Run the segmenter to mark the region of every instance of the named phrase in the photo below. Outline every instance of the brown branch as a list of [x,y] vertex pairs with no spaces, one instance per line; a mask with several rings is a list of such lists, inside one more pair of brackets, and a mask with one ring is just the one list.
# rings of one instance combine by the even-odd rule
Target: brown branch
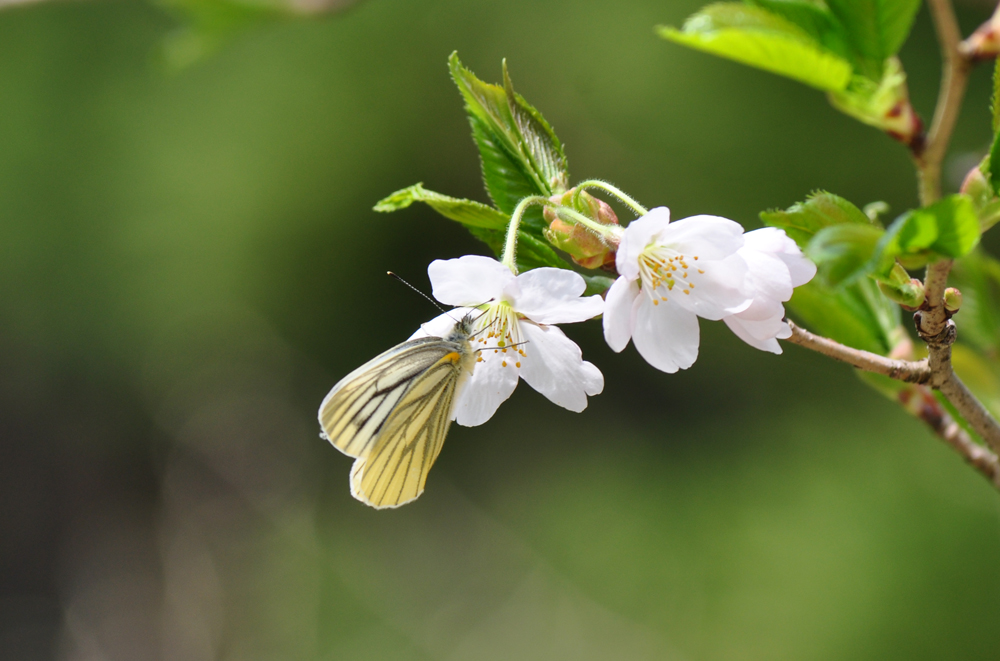
[[923,149],[915,158],[918,171],[921,204],[925,207],[941,197],[941,166],[956,122],[960,111],[971,66],[971,61],[960,52],[961,35],[952,5],[951,0],[927,0],[941,48],[943,70],[940,91],[931,127]]
[[929,388],[922,386],[909,386],[899,393],[899,401],[908,411],[923,422],[943,441],[963,458],[967,463],[978,471],[992,483],[996,488],[1000,489],[1000,459],[990,450],[975,442],[965,430],[952,418],[935,397]]
[[919,361],[895,360],[873,353],[852,348],[827,338],[816,335],[798,326],[789,320],[788,324],[793,334],[786,340],[827,356],[847,363],[859,369],[883,375],[898,380],[910,383],[925,383],[930,379],[931,373],[927,360]]
[[[891,359],[877,354],[852,348],[827,338],[816,335],[788,321],[792,334],[787,340],[798,345],[846,363],[859,369],[917,385],[900,393],[900,402],[915,416],[929,426],[932,431],[1000,490],[1000,460],[996,454],[975,442],[941,406],[928,389],[919,384],[932,384],[934,372],[928,360],[912,361]],[[951,371],[949,344],[947,365],[935,365],[939,370],[946,367],[950,375],[940,389],[971,424],[990,444],[995,451],[1000,453],[1000,447],[996,446],[984,432],[989,433],[989,425],[985,419],[993,420],[982,406]],[[981,415],[977,417],[964,413],[963,408],[979,407]],[[994,439],[1000,444],[1000,434]],[[920,398],[912,402],[915,394]]]

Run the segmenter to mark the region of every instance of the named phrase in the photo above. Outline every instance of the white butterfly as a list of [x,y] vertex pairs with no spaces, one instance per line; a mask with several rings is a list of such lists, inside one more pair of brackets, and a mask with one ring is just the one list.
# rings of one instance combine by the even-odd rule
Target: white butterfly
[[356,459],[351,471],[351,492],[354,497],[375,508],[394,508],[416,499],[423,491],[427,475],[439,453],[451,422],[456,395],[462,383],[472,374],[478,356],[470,341],[474,319],[466,314],[445,337],[425,337],[406,341],[381,354],[350,373],[334,386],[319,408],[319,420],[323,436],[342,452]]

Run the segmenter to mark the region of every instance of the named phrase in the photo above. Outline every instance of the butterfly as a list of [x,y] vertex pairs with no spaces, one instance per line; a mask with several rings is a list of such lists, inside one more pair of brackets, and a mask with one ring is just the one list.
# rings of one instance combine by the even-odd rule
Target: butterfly
[[445,337],[422,337],[404,342],[386,351],[350,373],[334,386],[321,404],[318,415],[323,437],[343,453],[356,459],[350,474],[351,493],[357,499],[375,508],[394,508],[416,499],[423,491],[427,475],[439,453],[450,425],[457,394],[462,384],[473,372],[478,355],[471,342],[474,319],[467,313]]

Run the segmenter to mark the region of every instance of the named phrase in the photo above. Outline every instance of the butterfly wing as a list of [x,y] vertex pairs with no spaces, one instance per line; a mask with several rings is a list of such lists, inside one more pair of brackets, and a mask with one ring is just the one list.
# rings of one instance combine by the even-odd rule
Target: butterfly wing
[[377,508],[397,507],[415,499],[423,492],[427,474],[439,454],[449,427],[457,388],[463,370],[461,353],[453,350],[445,354],[419,377],[399,400],[385,422],[374,446],[366,456],[358,458],[352,470],[351,483],[352,496]]
[[335,385],[319,407],[319,420],[324,436],[336,447],[349,456],[364,457],[370,452],[393,410],[422,373],[433,367],[444,357],[454,351],[454,344],[437,337],[426,337],[405,342],[377,356],[352,372]]

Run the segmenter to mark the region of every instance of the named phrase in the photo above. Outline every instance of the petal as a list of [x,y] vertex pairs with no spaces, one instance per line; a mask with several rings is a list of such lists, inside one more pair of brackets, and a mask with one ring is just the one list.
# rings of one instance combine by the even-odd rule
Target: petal
[[748,287],[748,266],[740,254],[734,254],[725,259],[697,262],[697,267],[689,262],[687,282],[694,284],[693,288],[684,287],[680,280],[667,295],[669,300],[701,317],[712,320],[717,320],[745,309],[752,303],[753,297],[752,287]]
[[797,287],[809,282],[816,273],[816,265],[805,257],[795,242],[782,230],[775,228],[762,228],[745,234],[746,245],[752,249],[770,254],[784,262],[790,273],[792,286]]
[[[782,348],[773,335],[762,339],[754,336],[749,327],[753,322],[746,322],[734,316],[724,318],[725,323],[738,337],[751,346],[761,350],[781,355]],[[781,322],[785,329],[789,330],[787,324]]]
[[499,297],[507,283],[513,280],[515,276],[510,270],[495,259],[476,255],[467,255],[460,258],[445,260],[435,260],[428,266],[428,274],[431,281],[433,294],[436,299],[448,305],[465,306],[476,306]]
[[755,298],[767,298],[782,302],[789,300],[793,292],[791,276],[785,262],[772,253],[768,253],[751,249],[745,247],[739,251],[740,256],[746,261],[751,276],[750,280],[754,290],[753,294]]
[[547,324],[580,322],[600,315],[604,308],[604,300],[599,296],[581,297],[587,286],[582,276],[572,271],[555,268],[539,268],[518,275],[516,279],[518,290],[510,300],[515,311],[538,323]]
[[596,395],[602,391],[604,383],[603,376],[597,368],[590,363],[583,361],[580,348],[556,326],[540,326],[533,323],[523,322],[520,331],[528,342],[524,348],[526,354],[522,359],[521,375],[530,386],[556,404],[575,412],[583,411],[587,405],[587,395]]
[[744,321],[757,322],[762,322],[768,320],[773,320],[779,324],[784,317],[784,306],[776,299],[764,297],[759,297],[754,299],[752,304],[744,310],[733,315]]
[[631,222],[625,229],[617,251],[616,260],[617,269],[620,274],[634,280],[639,276],[638,262],[639,255],[653,239],[657,235],[668,227],[670,220],[670,213],[667,207],[656,207],[643,216]]
[[661,233],[658,240],[664,245],[675,249],[689,257],[696,255],[703,260],[714,260],[723,259],[733,254],[743,246],[743,227],[734,221],[722,217],[706,215],[698,215],[672,222],[667,229]]
[[696,315],[680,306],[662,302],[656,306],[648,296],[642,296],[639,303],[632,339],[641,356],[654,367],[669,374],[689,367],[697,360],[699,340],[699,327]]
[[478,362],[471,375],[458,393],[453,418],[458,424],[465,426],[476,426],[482,424],[491,418],[502,402],[509,398],[514,390],[518,380],[518,370],[512,365],[503,366],[502,360],[496,359],[498,355],[483,351],[483,362]]
[[631,338],[634,325],[633,303],[640,292],[638,281],[630,280],[623,276],[617,279],[608,290],[606,299],[603,319],[604,335],[607,343],[613,351],[620,352],[625,348]]
[[411,335],[408,339],[415,339],[423,337],[445,337],[452,331],[457,323],[467,314],[473,309],[470,308],[454,308],[421,325],[419,329]]

